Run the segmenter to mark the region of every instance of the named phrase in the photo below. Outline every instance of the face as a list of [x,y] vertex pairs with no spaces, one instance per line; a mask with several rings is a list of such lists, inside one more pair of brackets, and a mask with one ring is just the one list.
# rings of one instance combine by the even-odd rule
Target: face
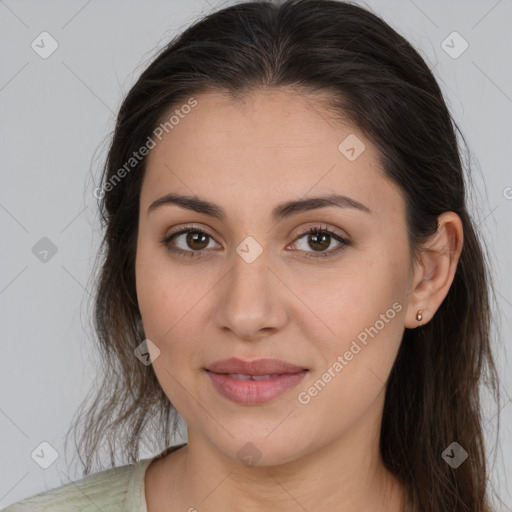
[[[404,317],[411,281],[404,198],[399,190],[381,172],[376,149],[357,128],[331,121],[313,99],[288,90],[256,91],[243,100],[230,100],[218,93],[198,94],[196,104],[150,151],[141,192],[136,264],[136,289],[146,337],[161,351],[153,361],[154,371],[166,395],[186,421],[190,434],[233,460],[252,442],[262,463],[274,464],[304,457],[342,439],[356,439],[365,429],[378,423],[382,410],[385,383],[394,362],[404,329]],[[305,372],[264,380],[241,381],[225,375],[217,378],[205,369],[218,361],[234,357],[247,361],[271,357],[297,366]],[[198,211],[189,203],[164,202],[148,211],[153,202],[170,193],[198,198],[216,206]],[[279,209],[280,205],[335,194],[351,199],[301,204]]]

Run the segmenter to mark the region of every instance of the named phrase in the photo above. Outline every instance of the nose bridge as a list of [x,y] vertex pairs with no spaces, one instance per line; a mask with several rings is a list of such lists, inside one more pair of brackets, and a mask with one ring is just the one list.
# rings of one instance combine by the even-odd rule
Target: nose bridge
[[270,252],[269,248],[263,247],[263,242],[260,244],[253,236],[248,236],[236,247],[236,254],[233,254],[232,262],[233,266],[230,278],[228,279],[230,288],[229,295],[234,298],[238,299],[238,302],[248,299],[255,304],[260,303],[264,299],[268,299],[268,294],[273,285],[271,281],[271,273],[268,268],[272,265]]
[[222,295],[218,304],[217,317],[221,327],[230,329],[239,337],[247,338],[256,337],[259,330],[267,328],[276,328],[282,325],[286,317],[286,308],[282,300],[282,295],[277,288],[282,285],[270,269],[274,267],[271,251],[258,242],[252,237],[247,237],[238,246],[232,256],[232,266],[222,288]]

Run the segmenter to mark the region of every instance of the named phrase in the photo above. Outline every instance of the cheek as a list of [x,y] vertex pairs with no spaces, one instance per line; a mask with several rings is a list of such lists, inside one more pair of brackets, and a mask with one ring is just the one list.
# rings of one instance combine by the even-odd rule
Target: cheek
[[[393,269],[393,265],[382,258],[369,256],[354,255],[346,259],[330,272],[315,272],[306,277],[302,276],[293,276],[292,288],[297,296],[302,299],[296,303],[295,319],[302,318],[303,327],[311,330],[310,339],[319,341],[323,347],[341,348],[366,328],[372,326],[400,297],[398,291],[401,287],[396,281],[396,273]],[[395,311],[390,312],[395,317]]]
[[136,261],[136,287],[138,303],[143,320],[146,334],[149,338],[153,337],[158,344],[173,336],[174,332],[181,329],[187,322],[183,321],[199,301],[204,291],[201,286],[196,286],[199,282],[197,272],[194,274],[192,265],[188,267],[182,265],[179,269],[173,268],[173,263],[166,252],[165,248],[153,248],[149,243],[139,242]]
[[400,262],[380,251],[380,258],[375,258],[372,263],[362,260],[346,266],[347,270],[338,277],[325,281],[322,294],[318,288],[309,287],[302,289],[303,296],[307,298],[317,315],[329,329],[322,328],[323,335],[313,329],[314,322],[318,328],[318,320],[309,322],[309,339],[314,340],[321,364],[317,367],[308,384],[311,388],[301,387],[306,393],[304,402],[310,400],[318,406],[318,413],[328,421],[328,410],[343,409],[347,420],[363,412],[383,390],[397,354],[403,334],[403,321],[405,306],[402,301],[406,272],[400,272]]
[[[396,357],[403,331],[398,313],[392,319],[388,315],[389,324],[375,319],[368,325],[361,324],[357,327],[355,321],[350,321],[352,334],[341,335],[327,347],[323,347],[322,359],[326,362],[316,369],[307,383],[298,390],[298,402],[304,406],[304,413],[333,434],[349,429],[368,413],[378,419],[378,400],[383,399],[387,380]],[[386,312],[388,308],[383,308],[382,313]]]
[[150,257],[149,251],[142,250],[137,254],[136,271],[136,281],[137,297],[146,335],[158,348],[160,352],[152,364],[153,369],[163,391],[174,406],[181,412],[190,409],[190,395],[183,390],[193,389],[190,371],[194,364],[194,358],[197,357],[199,338],[190,319],[196,311],[200,297],[194,286],[182,286],[186,282],[174,272],[169,271],[169,262],[159,261],[159,257]]
[[156,344],[160,352],[158,357],[153,361],[153,369],[164,392],[171,402],[181,411],[188,411],[191,406],[189,393],[196,394],[195,388],[198,369],[202,367],[202,343],[206,310],[205,292],[208,288],[207,275],[203,280],[193,265],[187,266],[181,265],[177,271],[163,250],[163,256],[150,248],[141,248],[137,255],[136,268],[136,285],[140,311],[142,316],[146,337]]

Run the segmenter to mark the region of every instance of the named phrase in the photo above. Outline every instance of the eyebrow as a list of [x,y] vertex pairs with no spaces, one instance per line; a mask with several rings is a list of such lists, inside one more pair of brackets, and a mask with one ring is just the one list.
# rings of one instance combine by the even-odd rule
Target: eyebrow
[[[329,194],[320,196],[303,199],[287,201],[276,206],[272,211],[271,217],[275,222],[280,221],[295,214],[306,211],[327,207],[353,208],[371,214],[370,209],[360,202],[346,196],[337,194]],[[214,217],[222,221],[227,220],[227,213],[223,208],[210,201],[193,196],[188,196],[174,193],[170,193],[152,202],[147,211],[148,215],[155,210],[163,205],[172,204],[177,205],[183,208]]]

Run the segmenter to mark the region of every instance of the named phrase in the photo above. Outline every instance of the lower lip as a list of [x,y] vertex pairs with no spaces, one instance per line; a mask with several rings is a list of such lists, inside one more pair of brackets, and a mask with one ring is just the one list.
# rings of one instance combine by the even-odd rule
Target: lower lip
[[271,400],[297,385],[304,377],[308,370],[304,370],[294,374],[286,374],[261,380],[242,380],[234,378],[227,374],[218,374],[206,370],[216,390],[225,397],[237,403],[248,405],[263,403]]

